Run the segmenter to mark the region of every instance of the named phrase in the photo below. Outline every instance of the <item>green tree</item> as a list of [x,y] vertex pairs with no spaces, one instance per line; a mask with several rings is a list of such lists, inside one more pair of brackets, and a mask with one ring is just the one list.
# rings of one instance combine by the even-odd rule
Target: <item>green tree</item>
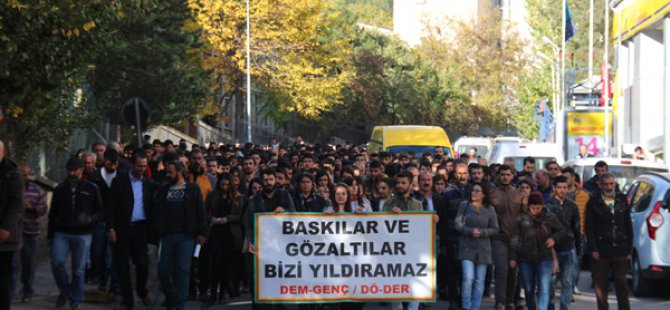
[[47,141],[52,146],[62,146],[67,143],[70,131],[74,128],[84,126],[89,118],[86,100],[81,89],[88,65],[98,50],[100,41],[104,42],[109,35],[104,28],[115,19],[116,6],[105,1],[1,1],[0,6],[0,79],[0,113],[3,117],[0,138],[7,140],[14,157],[20,160],[24,160],[32,148],[42,141]]
[[152,111],[151,121],[153,125],[158,124],[173,125],[190,118],[200,110],[208,101],[207,72],[203,68],[202,60],[204,53],[199,38],[200,32],[191,19],[191,11],[183,0],[147,0],[139,2],[130,1],[120,12],[118,20],[110,28],[111,35],[104,49],[94,61],[94,65],[89,79],[95,101],[96,115],[119,124],[120,108],[124,101],[132,97],[139,97],[148,102]]

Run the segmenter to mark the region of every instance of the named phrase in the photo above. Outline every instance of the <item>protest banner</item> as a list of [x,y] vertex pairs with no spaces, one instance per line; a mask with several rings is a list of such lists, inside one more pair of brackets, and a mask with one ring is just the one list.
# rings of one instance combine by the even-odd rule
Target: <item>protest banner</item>
[[309,213],[256,214],[256,248],[255,267],[256,301],[260,303],[287,303],[345,301],[406,301],[411,300],[432,301],[436,298],[435,226],[431,212],[410,212],[401,214],[385,213],[355,214],[334,214],[330,215]]

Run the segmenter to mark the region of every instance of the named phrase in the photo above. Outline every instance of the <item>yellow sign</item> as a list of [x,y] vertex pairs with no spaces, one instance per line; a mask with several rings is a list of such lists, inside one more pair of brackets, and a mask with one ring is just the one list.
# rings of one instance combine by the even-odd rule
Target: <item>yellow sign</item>
[[670,10],[670,0],[637,0],[622,9],[620,14],[614,13],[612,26],[613,38],[614,43],[621,37],[625,40],[631,37],[652,23],[666,15]]
[[[589,111],[587,112],[567,111],[567,131],[568,137],[589,136],[605,136],[605,116],[604,111]],[[612,125],[612,118],[610,112],[609,121],[609,133],[611,137],[613,130]]]

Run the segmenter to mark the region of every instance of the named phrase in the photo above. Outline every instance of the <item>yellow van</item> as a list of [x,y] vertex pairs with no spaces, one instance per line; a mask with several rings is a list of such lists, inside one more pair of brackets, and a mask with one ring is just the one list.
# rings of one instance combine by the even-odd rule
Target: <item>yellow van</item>
[[424,153],[433,153],[436,147],[443,147],[445,154],[449,157],[453,157],[453,150],[448,136],[443,128],[435,126],[375,126],[372,132],[370,140],[367,147],[368,153],[388,151],[394,154],[405,153],[413,153],[419,156]]

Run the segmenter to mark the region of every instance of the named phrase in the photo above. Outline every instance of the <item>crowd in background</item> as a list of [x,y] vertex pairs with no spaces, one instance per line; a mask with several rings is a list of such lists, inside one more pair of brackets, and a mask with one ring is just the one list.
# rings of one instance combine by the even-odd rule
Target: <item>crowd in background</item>
[[[182,309],[188,299],[198,299],[211,306],[253,291],[254,212],[323,212],[325,216],[335,213],[433,211],[438,243],[437,269],[439,297],[449,300],[449,309],[479,309],[483,297],[495,298],[496,309],[530,309],[569,308],[577,286],[583,253],[589,258],[599,309],[607,309],[607,292],[610,275],[614,278],[620,310],[629,308],[625,277],[632,239],[632,229],[625,199],[603,161],[595,165],[596,176],[582,184],[572,168],[561,168],[555,161],[536,168],[534,158],[525,158],[523,171],[515,171],[513,163],[491,164],[471,153],[453,159],[439,146],[432,153],[414,154],[368,153],[364,146],[309,144],[300,139],[295,144],[237,145],[213,143],[188,147],[185,142],[147,140],[143,146],[95,143],[66,161],[67,177],[55,189],[48,214],[43,192],[29,178],[28,165],[16,165],[2,156],[4,147],[0,147],[0,197],[4,213],[3,226],[14,221],[21,225],[0,227],[0,267],[6,258],[19,268],[0,270],[0,298],[5,305],[17,291],[22,302],[31,302],[35,269],[35,238],[40,234],[38,218],[48,215],[47,240],[54,279],[61,291],[55,306],[82,307],[84,282],[97,283],[99,288],[123,296],[119,309],[133,309],[135,294],[144,306],[152,304],[146,288],[149,264],[148,246],[158,245],[158,274],[167,309]],[[429,303],[390,303],[393,309],[430,307]],[[331,307],[361,309],[364,303],[342,303]],[[73,268],[70,275],[64,267],[69,256]],[[555,284],[560,286],[560,297],[554,302]],[[18,207],[9,202],[20,198]],[[132,275],[130,262],[136,266]]]

